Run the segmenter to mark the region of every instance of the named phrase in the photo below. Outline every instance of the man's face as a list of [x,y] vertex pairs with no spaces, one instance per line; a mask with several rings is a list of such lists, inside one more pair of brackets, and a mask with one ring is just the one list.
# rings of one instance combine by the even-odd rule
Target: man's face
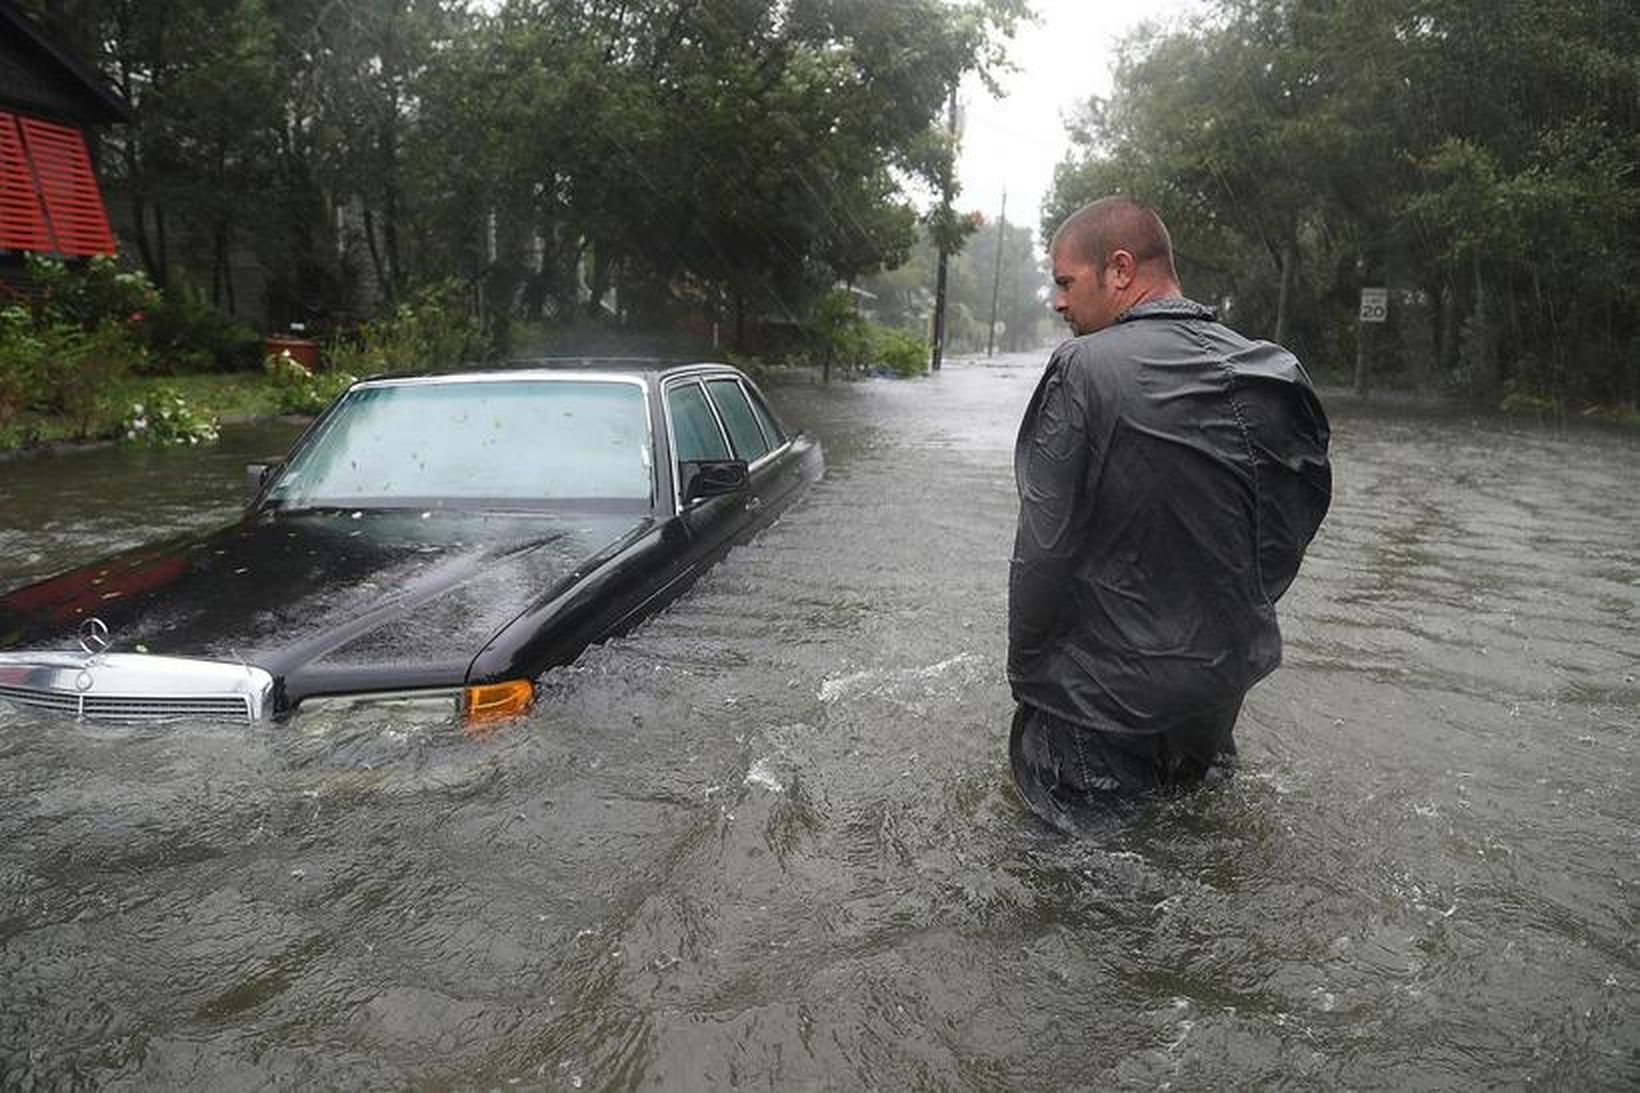
[[1108,276],[1101,278],[1101,272],[1078,254],[1073,247],[1062,244],[1053,249],[1052,262],[1054,286],[1052,305],[1078,335],[1089,334],[1109,326],[1119,313],[1115,279]]

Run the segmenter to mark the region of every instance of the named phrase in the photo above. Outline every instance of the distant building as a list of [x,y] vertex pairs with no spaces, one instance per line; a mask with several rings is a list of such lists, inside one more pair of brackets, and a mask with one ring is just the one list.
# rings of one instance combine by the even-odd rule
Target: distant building
[[93,70],[44,33],[8,0],[0,0],[0,279],[15,289],[26,285],[23,255],[29,252],[71,258],[114,254],[117,248],[94,171],[87,134],[91,126],[132,121],[132,107]]

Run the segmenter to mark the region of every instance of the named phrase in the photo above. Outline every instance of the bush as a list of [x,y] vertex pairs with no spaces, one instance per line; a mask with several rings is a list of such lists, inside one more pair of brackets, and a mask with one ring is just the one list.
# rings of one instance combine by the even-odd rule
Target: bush
[[810,356],[823,363],[827,362],[845,372],[890,372],[902,378],[922,374],[927,370],[931,350],[926,340],[910,332],[867,321],[860,318],[848,293],[835,289],[819,300],[811,327],[816,345]]
[[928,368],[932,348],[925,339],[903,330],[874,324],[867,324],[871,356],[874,363],[881,363],[899,377],[908,377],[924,374]]
[[459,282],[447,281],[419,290],[389,317],[360,325],[352,339],[338,339],[326,347],[325,358],[331,369],[354,375],[363,375],[447,368],[471,359],[481,348],[481,326],[468,310]]
[[754,380],[760,381],[768,376],[770,369],[770,365],[763,357],[753,354],[728,351],[723,354],[724,362],[733,365]]
[[6,428],[23,409],[40,401],[40,363],[44,356],[44,347],[34,329],[33,321],[27,309],[13,305],[0,311],[0,429]]
[[27,302],[0,311],[0,426],[8,425],[24,409],[67,417],[78,437],[84,438],[102,425],[111,387],[146,360],[139,332],[144,310],[159,298],[143,275],[121,272],[112,259],[97,258],[72,269],[62,261],[29,255],[25,258],[37,291]]
[[124,323],[107,319],[88,330],[66,321],[41,324],[22,309],[13,307],[0,312],[0,427],[7,425],[24,409],[68,418],[77,437],[90,436],[107,406],[110,390],[143,359],[144,351]]
[[355,376],[345,372],[333,372],[316,374],[298,361],[288,351],[266,357],[265,367],[275,387],[280,413],[310,415],[320,413],[344,390],[355,381]]
[[218,423],[213,419],[193,409],[179,392],[165,386],[155,391],[148,404],[133,403],[120,425],[126,439],[164,446],[193,445],[217,441],[219,434]]
[[25,258],[29,276],[37,288],[30,303],[36,326],[63,323],[90,330],[108,321],[138,323],[160,303],[161,295],[143,273],[122,271],[114,258],[98,256],[72,267],[62,260],[29,254]]
[[76,437],[91,436],[94,424],[108,405],[111,389],[144,360],[144,351],[123,323],[105,319],[89,331],[58,323],[44,331],[45,352],[40,363],[47,400],[43,408],[62,415],[73,423]]
[[197,290],[185,285],[177,285],[162,294],[155,305],[144,313],[141,325],[150,350],[149,362],[145,370],[150,374],[171,375],[217,370],[254,370],[262,361],[262,341],[255,331],[223,314],[203,299]]

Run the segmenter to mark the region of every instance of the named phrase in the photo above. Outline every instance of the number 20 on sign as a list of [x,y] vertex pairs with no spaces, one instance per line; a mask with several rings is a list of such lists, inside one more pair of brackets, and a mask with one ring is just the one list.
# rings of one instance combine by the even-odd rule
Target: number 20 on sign
[[1386,321],[1388,306],[1388,288],[1378,287],[1362,287],[1361,292],[1359,314],[1359,321],[1381,323]]

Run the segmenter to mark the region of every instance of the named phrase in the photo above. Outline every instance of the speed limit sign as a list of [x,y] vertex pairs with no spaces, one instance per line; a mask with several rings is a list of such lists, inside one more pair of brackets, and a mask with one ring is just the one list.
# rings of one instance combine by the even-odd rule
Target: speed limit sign
[[1388,299],[1387,287],[1363,287],[1361,290],[1359,316],[1360,322],[1383,322],[1387,321]]

